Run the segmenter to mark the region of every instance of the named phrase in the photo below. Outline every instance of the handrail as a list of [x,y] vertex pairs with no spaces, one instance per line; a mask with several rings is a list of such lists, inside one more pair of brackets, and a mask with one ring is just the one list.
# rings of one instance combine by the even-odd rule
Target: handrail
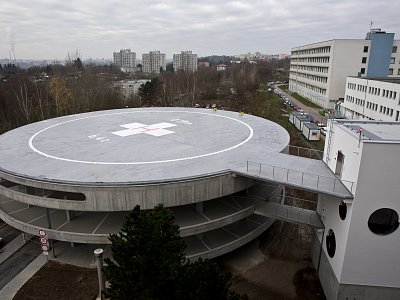
[[[301,175],[301,182],[296,182],[299,184],[306,187],[311,185],[306,185],[305,181],[310,178],[316,178],[316,183],[312,186],[318,189],[322,187],[325,182],[325,189],[327,181],[328,182],[334,185],[330,188],[326,189],[331,192],[336,192],[338,187],[338,183],[342,183],[345,187],[347,189],[352,193],[353,191],[354,182],[343,180],[338,179],[340,178],[335,177],[331,177],[320,175],[310,173],[271,165],[265,164],[258,162],[247,160],[247,173],[252,173],[249,170],[249,165],[255,164],[257,165],[258,175],[262,175],[263,166],[270,168],[272,171],[272,179],[276,179],[282,181],[289,182],[289,177],[294,174]],[[278,177],[279,170],[281,170],[279,178]],[[282,169],[284,174],[282,175]]]
[[[288,145],[289,149],[289,150],[288,154],[291,155],[302,157],[307,157],[311,159],[315,159],[322,160],[323,158],[324,151],[319,150],[310,148],[301,147],[290,145]],[[297,155],[290,152],[291,149],[297,149]],[[305,152],[308,151],[309,155],[300,155]],[[315,158],[316,155],[319,158]],[[313,155],[311,154],[315,153],[315,155]]]

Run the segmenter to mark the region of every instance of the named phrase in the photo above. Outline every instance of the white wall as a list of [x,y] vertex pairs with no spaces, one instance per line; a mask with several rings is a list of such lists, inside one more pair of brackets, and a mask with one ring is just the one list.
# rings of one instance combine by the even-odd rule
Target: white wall
[[365,142],[363,148],[357,190],[353,204],[353,209],[345,258],[342,272],[341,283],[381,286],[400,287],[400,228],[391,234],[384,236],[376,235],[370,231],[367,224],[369,216],[376,210],[380,208],[392,208],[400,215],[399,176],[400,165],[399,154],[399,144]]

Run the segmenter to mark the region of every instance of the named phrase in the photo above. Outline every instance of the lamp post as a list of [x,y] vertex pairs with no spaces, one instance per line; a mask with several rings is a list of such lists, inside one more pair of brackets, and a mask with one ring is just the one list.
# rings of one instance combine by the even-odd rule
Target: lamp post
[[99,291],[99,298],[102,299],[103,299],[103,294],[105,291],[105,283],[103,269],[103,249],[99,248],[95,250],[94,251],[94,252],[96,260],[97,269],[98,273]]

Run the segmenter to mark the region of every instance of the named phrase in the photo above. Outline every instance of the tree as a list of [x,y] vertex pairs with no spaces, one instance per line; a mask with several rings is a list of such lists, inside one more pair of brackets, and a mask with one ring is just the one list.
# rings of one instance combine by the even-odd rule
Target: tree
[[71,92],[67,86],[67,84],[66,80],[65,80],[59,76],[54,76],[51,80],[49,86],[49,93],[54,100],[55,101],[56,111],[56,116],[64,115],[68,113],[69,113],[70,108],[71,108],[72,96]]
[[119,233],[110,235],[112,259],[105,259],[106,265],[104,269],[105,276],[111,286],[105,294],[112,299],[181,300],[187,299],[200,300],[212,299],[225,300],[238,300],[247,298],[229,290],[231,275],[220,270],[217,264],[209,260],[200,259],[194,262],[185,261],[184,251],[185,245],[179,234],[179,226],[174,223],[174,217],[171,211],[160,205],[151,210],[143,212],[138,205],[129,213]]
[[108,295],[113,299],[174,299],[176,278],[184,260],[184,250],[185,246],[183,241],[179,235],[179,226],[174,223],[174,217],[170,211],[159,206],[149,211],[141,211],[138,205],[129,213],[118,235],[113,233],[110,237],[112,254],[113,260],[107,259],[105,261],[107,265],[104,269],[105,275],[112,287],[108,290]]
[[247,296],[242,296],[237,293],[230,291],[229,288],[231,284],[230,282],[232,275],[228,272],[221,271],[218,265],[209,259],[204,260],[200,258],[196,261],[186,263],[183,267],[179,277],[176,299],[179,300],[191,299],[196,300],[206,300],[210,299],[227,300],[234,300],[247,299]]

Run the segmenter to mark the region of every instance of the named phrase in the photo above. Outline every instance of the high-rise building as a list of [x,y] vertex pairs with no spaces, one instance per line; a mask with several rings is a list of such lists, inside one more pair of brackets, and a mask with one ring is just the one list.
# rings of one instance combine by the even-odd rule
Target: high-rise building
[[394,70],[395,62],[399,62],[399,55],[397,49],[400,48],[400,40],[394,40],[394,33],[387,33],[378,29],[373,30],[367,34],[366,39],[335,39],[292,48],[291,55],[289,86],[289,90],[297,93],[324,108],[334,108],[336,104],[344,100],[346,81],[347,76],[372,77],[400,77]]
[[151,52],[142,54],[142,68],[143,72],[148,73],[160,73],[161,69],[165,71],[166,69],[165,53],[160,53],[160,51],[149,51]]
[[174,54],[173,57],[173,67],[175,71],[181,69],[185,71],[193,72],[197,71],[197,54],[192,54],[192,51],[181,51],[181,54]]
[[136,53],[131,51],[131,49],[122,49],[118,52],[114,52],[113,54],[113,58],[114,64],[119,66],[123,72],[131,72],[135,70],[136,66]]

